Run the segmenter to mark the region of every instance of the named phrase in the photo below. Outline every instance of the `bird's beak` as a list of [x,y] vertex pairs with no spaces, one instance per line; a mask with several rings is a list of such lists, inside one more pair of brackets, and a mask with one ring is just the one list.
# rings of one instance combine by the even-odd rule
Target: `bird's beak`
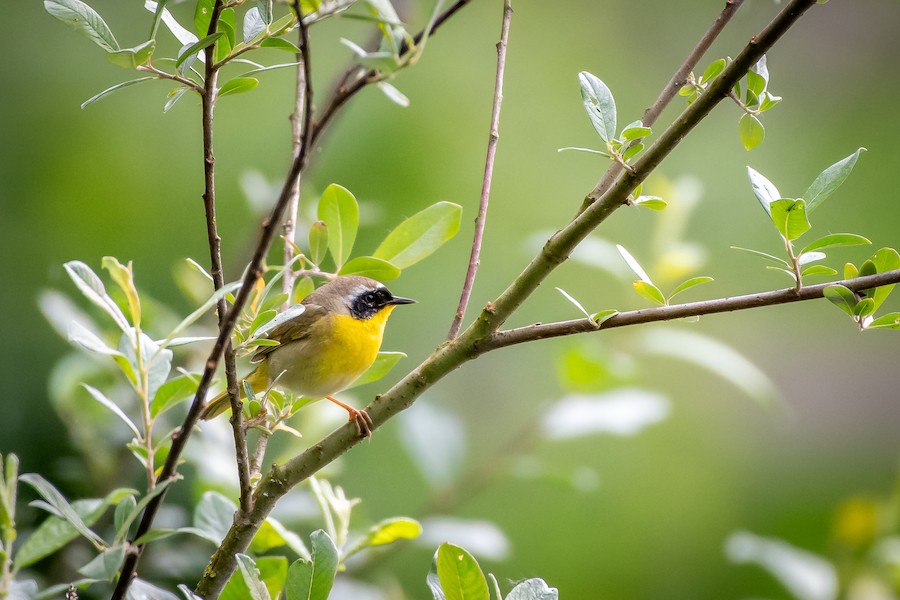
[[393,296],[391,300],[386,303],[389,305],[396,305],[411,304],[416,303],[416,300],[404,297]]

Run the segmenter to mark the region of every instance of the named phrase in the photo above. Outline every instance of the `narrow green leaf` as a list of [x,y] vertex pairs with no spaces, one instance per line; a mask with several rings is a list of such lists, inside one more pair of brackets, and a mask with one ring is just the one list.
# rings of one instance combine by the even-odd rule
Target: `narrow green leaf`
[[633,286],[636,292],[643,297],[659,305],[666,305],[666,299],[659,289],[651,283],[644,281],[634,281]]
[[94,96],[83,102],[80,106],[83,109],[92,104],[110,95],[115,92],[132,85],[150,80],[158,79],[154,76],[146,76],[123,82],[112,86],[102,91]]
[[220,30],[214,33],[200,39],[196,42],[179,51],[178,57],[174,65],[176,69],[190,57],[198,54],[207,47],[215,43],[218,39],[224,35]]
[[820,173],[802,196],[806,203],[810,212],[816,208],[846,180],[856,163],[861,153],[867,149],[861,147],[849,156],[830,166]]
[[320,265],[325,256],[328,246],[328,232],[327,227],[324,221],[316,220],[310,227],[308,236],[310,253],[309,259],[316,265]]
[[409,107],[410,103],[410,99],[396,88],[396,87],[389,83],[384,81],[375,83],[378,88],[390,101],[399,106],[405,108]]
[[19,481],[25,483],[34,488],[43,499],[54,509],[58,516],[64,519],[79,533],[100,548],[106,547],[104,541],[95,533],[88,528],[73,507],[55,487],[40,475],[32,473],[27,473],[19,476]]
[[793,270],[788,268],[783,268],[771,266],[767,266],[766,269],[781,272],[785,274],[792,280],[796,282],[796,276]]
[[219,90],[218,94],[220,97],[230,95],[248,92],[256,88],[259,83],[258,79],[251,77],[236,77],[226,82]]
[[750,181],[752,190],[766,213],[770,215],[770,205],[773,202],[782,198],[778,190],[765,176],[748,166],[747,169],[748,177]]
[[669,301],[677,295],[695,286],[714,281],[713,278],[708,276],[700,276],[698,277],[690,278],[676,287],[669,297]]
[[86,36],[109,53],[119,50],[119,45],[108,26],[99,14],[89,6],[79,0],[44,0],[44,6],[47,12]]
[[266,587],[263,583],[260,577],[260,573],[253,559],[245,554],[239,553],[236,556],[239,569],[247,588],[249,596],[252,600],[270,600],[270,596]]
[[293,53],[294,54],[299,54],[300,50],[297,46],[289,41],[282,38],[272,37],[264,40],[260,43],[260,47],[280,50]]
[[770,254],[755,250],[736,246],[731,246],[730,248],[752,254],[773,262],[782,266],[786,268],[790,268],[790,264],[786,261]]
[[374,362],[370,368],[347,389],[350,389],[379,380],[388,374],[401,359],[407,356],[404,352],[396,352],[380,351]]
[[764,141],[765,133],[765,128],[756,116],[746,112],[741,118],[739,122],[739,132],[742,144],[748,151],[758,146]]
[[438,548],[435,559],[440,586],[447,600],[489,600],[489,594],[487,582],[481,569],[476,560],[465,550],[459,547],[445,542]]
[[621,136],[624,141],[631,141],[640,138],[648,137],[652,132],[650,128],[642,125],[641,121],[636,121],[636,122],[625,127],[622,132]]
[[762,96],[759,108],[760,112],[764,112],[769,110],[782,101],[782,97],[774,95],[767,91]]
[[634,257],[622,246],[617,244],[616,247],[621,255],[628,265],[631,270],[638,276],[640,280],[652,285],[652,282],[649,277]]
[[795,200],[791,199],[782,199],[774,202],[770,205],[771,213],[771,218],[777,229],[785,239],[793,241],[809,230],[811,226],[808,220],[805,207],[805,201],[802,199]]
[[[331,184],[324,191],[319,201],[317,215],[319,220],[325,222],[328,233],[328,246],[337,269],[340,269],[349,258],[356,238],[359,222],[359,207],[356,199],[350,191],[337,184]],[[379,255],[376,250],[375,256],[390,261],[390,258]],[[398,268],[404,268],[395,263]]]
[[224,61],[236,44],[236,14],[233,8],[226,8],[221,11],[218,24],[219,30],[226,35],[217,41],[215,52],[215,61]]
[[198,0],[195,8],[194,21],[195,28],[198,36],[203,37],[209,33],[209,25],[211,20],[212,12],[215,2],[215,0]]
[[891,329],[896,330],[900,329],[900,312],[894,312],[882,316],[875,319],[867,325],[866,329]]
[[664,210],[668,205],[666,201],[656,196],[641,196],[633,203],[637,206],[657,211]]
[[135,497],[130,495],[124,498],[116,507],[114,511],[114,527],[117,531],[121,529],[131,511],[136,505]]
[[179,477],[172,477],[159,483],[149,492],[132,505],[130,509],[116,529],[116,540],[123,540],[127,537],[130,526],[142,513],[151,500],[164,492]]
[[581,303],[564,290],[558,287],[554,288],[561,294],[579,310],[585,317],[590,318],[590,313],[585,309]]
[[140,298],[134,283],[132,263],[130,261],[127,267],[119,262],[115,257],[105,256],[102,260],[102,267],[108,271],[111,277],[124,293],[132,319],[132,323],[137,327],[141,321],[141,315]]
[[830,285],[824,288],[823,293],[824,297],[826,298],[841,310],[850,316],[854,316],[854,309],[857,303],[857,299],[854,293],[849,289],[841,285]]
[[158,31],[158,27],[163,15],[164,10],[168,0],[158,0],[153,10],[154,12],[149,38],[151,40],[155,40]]
[[400,269],[405,269],[430,255],[456,235],[459,229],[462,215],[462,206],[445,201],[436,203],[408,218],[398,225],[383,241],[372,255],[387,261]]
[[117,405],[110,400],[101,392],[95,388],[87,384],[81,384],[87,390],[94,399],[101,404],[126,423],[134,434],[136,438],[141,439],[142,435],[135,424],[131,420]]
[[[810,251],[833,247],[844,246],[849,246],[866,245],[871,244],[871,241],[864,237],[859,235],[847,233],[841,233],[837,234],[830,234],[816,240],[802,249],[801,255]],[[809,211],[809,207],[807,207],[807,212]]]
[[401,270],[386,260],[370,256],[364,256],[351,259],[342,266],[338,275],[360,275],[384,282],[396,279],[400,276]]
[[583,71],[578,76],[582,96],[585,109],[595,129],[604,142],[608,142],[616,137],[616,107],[612,93],[605,83],[589,72]]
[[64,268],[83,295],[106,312],[123,331],[128,331],[130,326],[118,305],[109,297],[101,280],[88,265],[80,261],[71,261],[64,264]]
[[340,559],[338,550],[329,536],[322,530],[317,530],[310,535],[312,560],[299,559],[289,566],[286,584],[286,600],[327,600],[332,587]]
[[571,151],[575,151],[588,153],[601,155],[609,158],[611,155],[607,152],[602,151],[588,148],[580,147],[563,147],[557,149],[557,152]]
[[622,159],[626,162],[630,161],[631,159],[643,150],[644,146],[642,143],[637,143],[629,146],[622,154]]

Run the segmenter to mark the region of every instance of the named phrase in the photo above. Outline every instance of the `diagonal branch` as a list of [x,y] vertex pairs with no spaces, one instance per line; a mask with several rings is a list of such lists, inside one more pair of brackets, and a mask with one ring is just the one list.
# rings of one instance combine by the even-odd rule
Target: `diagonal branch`
[[485,226],[495,157],[499,136],[499,128],[500,112],[503,96],[502,92],[510,23],[513,11],[509,0],[505,0],[500,40],[497,45],[498,57],[490,129],[482,188],[478,214],[475,223],[475,230],[468,268],[466,273],[458,307],[447,338],[452,340],[458,335],[470,298],[480,260],[480,254]]
[[[424,392],[453,370],[482,354],[501,325],[582,240],[618,207],[623,205],[631,192],[725,96],[732,86],[817,0],[792,0],[759,35],[755,36],[705,93],[674,122],[635,166],[634,173],[627,173],[604,194],[595,189],[589,193],[590,205],[567,226],[549,239],[542,251],[496,301],[487,305],[477,320],[458,337],[437,347],[432,354],[384,394],[377,397],[366,409],[376,428],[409,406]],[[196,591],[203,597],[215,597],[236,568],[234,554],[246,551],[254,535],[280,498],[295,486],[340,456],[361,441],[353,424],[347,423],[299,455],[280,465],[274,465],[261,479],[255,492],[253,511],[244,522],[233,524],[204,573]]]

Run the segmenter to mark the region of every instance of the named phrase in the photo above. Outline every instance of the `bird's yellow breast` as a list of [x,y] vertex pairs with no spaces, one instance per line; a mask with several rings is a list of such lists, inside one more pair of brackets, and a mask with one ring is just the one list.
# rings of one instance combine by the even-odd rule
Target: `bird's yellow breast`
[[351,316],[331,313],[314,324],[310,335],[304,339],[284,345],[273,352],[268,360],[268,377],[273,378],[284,372],[277,384],[305,396],[318,398],[337,393],[349,386],[372,365],[380,349],[385,325],[394,306],[388,306],[369,319],[357,319]]

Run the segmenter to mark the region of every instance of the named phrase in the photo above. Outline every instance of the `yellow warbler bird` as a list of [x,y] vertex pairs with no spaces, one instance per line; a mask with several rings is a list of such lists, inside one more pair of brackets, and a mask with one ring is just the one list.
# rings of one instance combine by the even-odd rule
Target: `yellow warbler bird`
[[[273,383],[305,397],[327,399],[345,409],[361,435],[371,436],[372,421],[367,414],[337,400],[331,396],[346,389],[372,365],[380,349],[387,320],[395,306],[414,303],[412,299],[395,296],[380,282],[360,276],[340,276],[319,288],[264,327],[264,337],[279,342],[277,346],[261,346],[250,359],[259,365],[244,378],[256,394],[265,391]],[[209,401],[201,415],[201,419],[210,419],[225,411],[230,405],[226,391]]]

